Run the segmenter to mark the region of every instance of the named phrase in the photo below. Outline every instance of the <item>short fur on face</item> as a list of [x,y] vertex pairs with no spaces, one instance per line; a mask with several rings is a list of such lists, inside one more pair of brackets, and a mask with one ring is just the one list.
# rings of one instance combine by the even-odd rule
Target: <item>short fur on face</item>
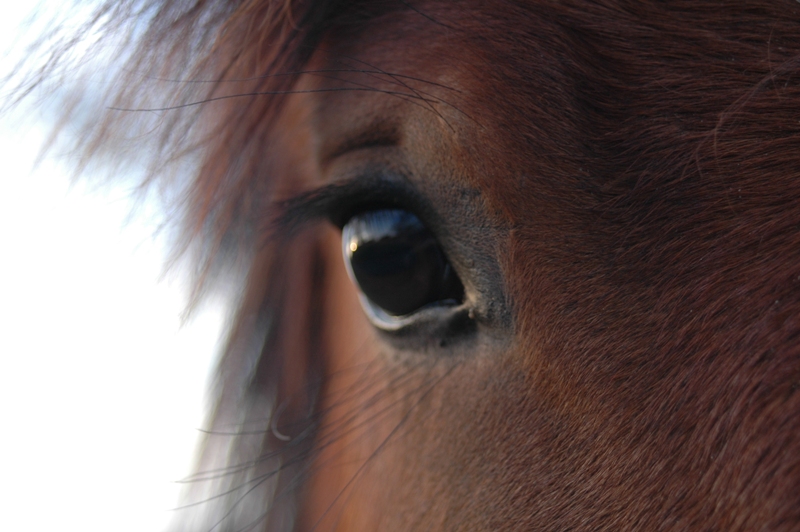
[[[212,83],[180,84],[161,129],[165,157],[190,147],[202,149],[202,163],[187,189],[186,236],[204,241],[205,273],[219,256],[236,257],[248,265],[241,306],[218,370],[217,405],[191,497],[197,515],[179,517],[180,530],[797,530],[800,522],[800,4],[791,0],[681,1],[291,1],[249,0],[236,2],[152,2],[157,13],[131,62],[160,76]],[[339,232],[321,217],[347,216],[345,203],[384,204],[394,186],[434,233],[464,284],[469,313],[468,333],[425,328],[401,337],[377,330],[368,320],[342,264]],[[85,142],[90,151],[125,119],[116,114]],[[130,108],[150,79],[120,90],[118,107]]]

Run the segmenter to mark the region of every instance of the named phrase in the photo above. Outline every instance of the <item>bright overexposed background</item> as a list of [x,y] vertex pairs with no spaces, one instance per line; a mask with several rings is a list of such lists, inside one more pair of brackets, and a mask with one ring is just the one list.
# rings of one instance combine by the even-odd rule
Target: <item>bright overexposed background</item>
[[[157,230],[164,221],[157,202],[132,199],[133,180],[73,179],[71,160],[57,149],[33,167],[52,122],[33,108],[0,116],[0,330],[0,529],[11,531],[163,531],[171,517],[181,485],[175,482],[188,474],[205,410],[204,395],[227,313],[222,303],[205,305],[185,324],[182,319],[189,284],[179,270],[165,274],[169,232]],[[19,11],[6,5],[0,23],[3,50],[13,42],[17,24],[31,8],[18,1]],[[12,53],[0,67],[6,69],[14,58]]]

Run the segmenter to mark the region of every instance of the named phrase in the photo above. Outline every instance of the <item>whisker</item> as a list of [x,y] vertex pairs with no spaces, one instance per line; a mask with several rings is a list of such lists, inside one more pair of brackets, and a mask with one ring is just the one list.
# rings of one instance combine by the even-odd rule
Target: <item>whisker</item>
[[[382,70],[374,66],[362,61],[362,63],[376,70],[382,74],[387,76],[393,79],[397,83],[408,90],[412,91],[414,94],[422,99],[418,91],[411,87],[406,83],[401,81],[393,76],[389,73]],[[456,131],[447,120],[443,116],[438,110],[436,110],[432,103],[429,102],[428,109],[435,114],[445,122],[452,131]]]
[[[305,94],[348,91],[363,92],[373,92],[382,93],[395,96],[403,96],[413,98],[415,95],[394,91],[390,91],[371,88],[330,88],[328,89],[288,90],[268,91],[258,91],[213,97],[178,105],[155,108],[126,108],[110,106],[106,109],[115,111],[128,112],[155,112],[172,111],[215,102],[239,98],[259,96],[275,96],[299,94]],[[423,100],[425,98],[414,98]]]
[[[237,83],[281,77],[289,77],[305,75],[347,73],[362,74],[382,74],[387,75],[387,71],[379,70],[353,69],[340,68],[342,69],[313,69],[273,73],[241,78],[213,79],[174,79],[145,75],[144,78],[155,81],[180,84],[214,84]],[[392,78],[399,78],[422,83],[457,93],[461,93],[462,91],[446,85],[421,78],[402,74],[392,73]],[[355,59],[347,57],[348,59],[355,60]]]
[[407,7],[424,18],[437,25],[442,26],[449,29],[454,29],[453,27],[447,24],[441,22],[433,18],[422,11],[415,7],[405,0],[401,0],[400,3]]
[[342,496],[354,483],[363,472],[370,461],[376,457],[380,451],[384,449],[393,436],[395,436],[410,418],[416,408],[433,390],[436,386],[452,373],[452,371],[458,366],[454,364],[426,390],[412,406],[411,406],[398,423],[364,462],[345,485],[329,506],[318,520],[316,524],[312,526],[312,530],[316,529],[325,517],[332,509]]
[[[263,454],[254,460],[223,468],[200,471],[183,479],[178,483],[190,483],[207,481],[226,477],[246,470],[267,460],[272,459],[284,453],[286,449],[295,446],[295,440],[300,440],[305,436],[301,434],[288,442],[283,448],[272,453]],[[365,386],[343,391],[341,393],[351,392],[353,397],[362,397],[371,387],[379,384],[370,379],[375,374],[365,374],[363,378],[358,380]],[[330,377],[342,376],[362,365],[367,369],[378,364],[375,360],[333,373]],[[246,434],[251,435],[268,434],[267,428],[257,431],[220,433],[218,434],[236,436]],[[330,410],[341,407],[346,402],[342,400],[334,403],[327,408],[319,411],[316,417],[320,417]],[[403,374],[397,379],[388,381],[390,385],[396,385],[400,383],[403,376],[408,374]],[[367,348],[363,345],[362,349]],[[299,394],[304,392],[295,392]]]
[[[376,66],[362,60],[348,56],[341,56],[347,59],[366,66],[376,73],[392,78],[398,84],[410,90],[414,90],[407,84],[399,80],[403,79],[411,81],[416,81],[452,91],[460,94],[462,91],[443,84],[427,81],[421,78],[417,78],[409,76],[403,76],[383,70]],[[435,98],[437,102],[446,105],[475,122],[478,123],[474,118],[464,111],[446,100],[439,98]],[[428,93],[419,91],[419,94],[428,95]],[[440,116],[447,124],[447,121],[437,112],[436,114]],[[448,122],[448,126],[453,130],[452,126]]]

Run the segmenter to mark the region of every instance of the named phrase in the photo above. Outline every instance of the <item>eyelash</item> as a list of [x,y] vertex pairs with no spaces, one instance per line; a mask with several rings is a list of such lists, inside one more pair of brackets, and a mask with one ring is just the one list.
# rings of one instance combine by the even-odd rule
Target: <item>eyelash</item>
[[[325,186],[302,194],[276,205],[281,213],[272,224],[272,234],[280,238],[289,238],[304,226],[316,220],[326,219],[341,230],[352,217],[368,211],[379,209],[402,209],[414,214],[436,239],[452,267],[447,251],[448,246],[442,246],[439,239],[436,212],[425,197],[420,194],[402,176],[376,171],[353,174],[351,179],[342,183]],[[372,309],[364,296],[359,293],[364,309],[373,325],[383,332],[391,334],[387,338],[396,348],[418,352],[426,352],[429,348],[438,351],[472,337],[478,328],[478,320],[472,297],[467,297],[466,290],[461,305],[429,308],[407,316],[393,317]]]

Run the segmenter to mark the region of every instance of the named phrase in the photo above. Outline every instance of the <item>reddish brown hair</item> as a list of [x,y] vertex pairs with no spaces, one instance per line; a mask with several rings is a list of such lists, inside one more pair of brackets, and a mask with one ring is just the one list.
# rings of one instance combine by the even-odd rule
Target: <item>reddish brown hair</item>
[[[793,1],[599,1],[479,2],[285,1],[109,2],[94,23],[146,18],[150,25],[136,37],[124,84],[101,126],[83,137],[90,153],[151,105],[146,99],[165,96],[156,168],[182,154],[202,152],[184,206],[187,242],[201,241],[201,282],[219,270],[221,257],[247,266],[240,310],[218,370],[217,403],[198,476],[199,522],[184,520],[186,528],[226,530],[312,528],[317,524],[297,515],[310,496],[305,483],[325,466],[314,460],[337,434],[320,405],[331,379],[324,325],[328,271],[323,228],[294,228],[301,215],[287,200],[301,194],[303,205],[323,201],[305,192],[320,186],[293,145],[291,125],[319,120],[293,97],[303,92],[374,91],[424,107],[457,139],[441,152],[493,213],[505,253],[498,266],[508,306],[506,348],[479,380],[463,360],[414,388],[413,396],[443,425],[437,438],[419,434],[403,460],[427,465],[429,476],[420,477],[420,509],[402,523],[413,529],[732,530],[795,530],[800,524],[800,196],[800,4]],[[381,368],[377,360],[336,408],[357,410],[383,393],[382,383],[416,379],[414,370]],[[367,48],[383,38],[408,68],[399,72],[348,54],[358,44]],[[463,77],[447,87],[413,70],[441,62]],[[427,390],[437,386],[451,394],[428,399]],[[397,501],[413,500],[406,485]],[[430,430],[433,422],[405,416]]]

